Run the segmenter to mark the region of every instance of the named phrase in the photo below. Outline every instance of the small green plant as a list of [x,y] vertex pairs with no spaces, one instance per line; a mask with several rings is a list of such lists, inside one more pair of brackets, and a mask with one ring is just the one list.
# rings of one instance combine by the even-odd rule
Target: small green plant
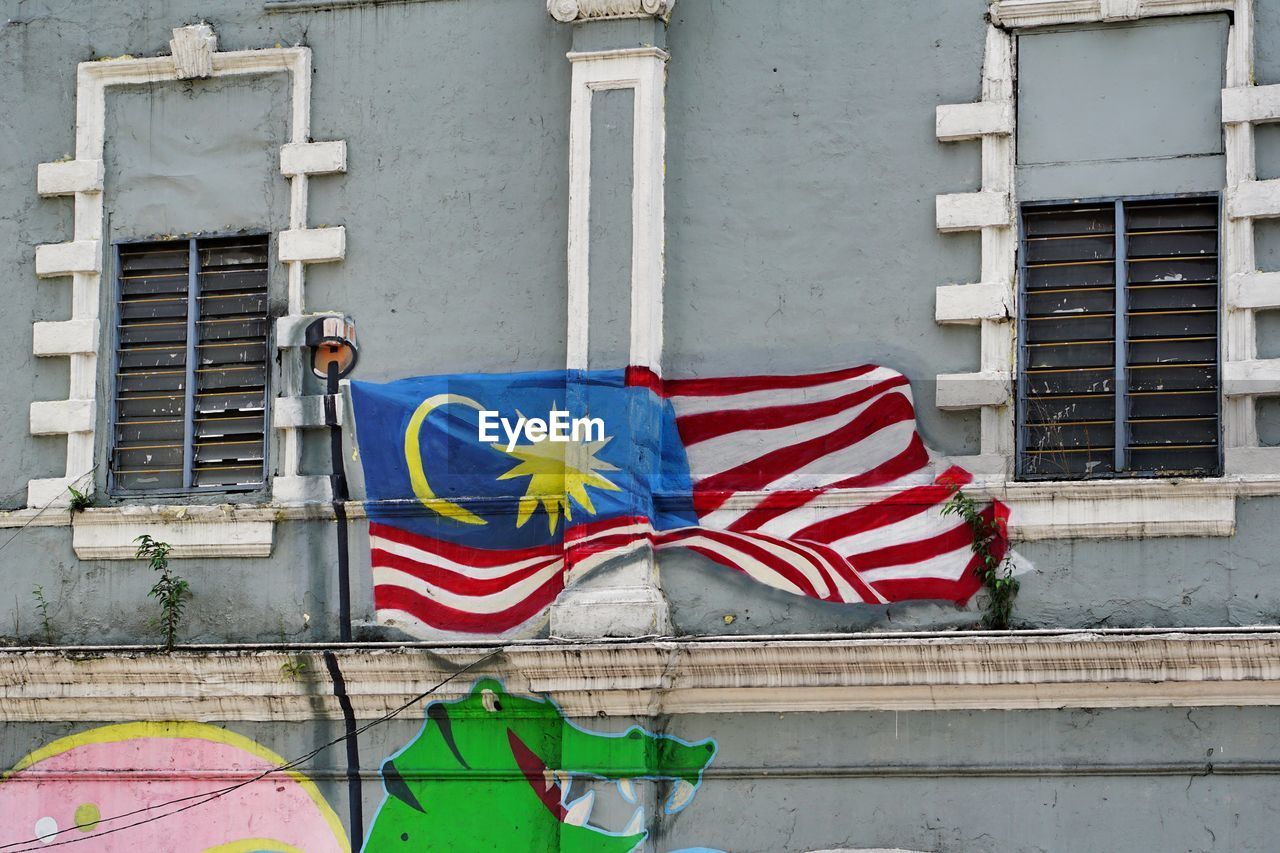
[[45,596],[41,585],[36,585],[33,589],[33,596],[36,602],[36,609],[39,614],[43,635],[47,644],[54,645],[54,634],[49,614],[49,603]]
[[294,659],[281,664],[281,670],[284,677],[290,680],[298,680],[307,668],[307,663],[300,659]]
[[972,533],[971,551],[981,559],[977,571],[990,598],[982,621],[985,627],[1004,631],[1010,627],[1013,603],[1019,588],[1019,581],[1013,577],[1013,565],[1009,556],[999,557],[993,552],[993,546],[1006,540],[1006,532],[1002,520],[986,518],[974,498],[966,494],[957,486],[953,486],[952,494],[941,510],[942,515],[958,515],[969,527]]
[[73,486],[67,486],[68,490],[71,494],[71,500],[69,506],[71,513],[80,512],[95,504],[95,496],[90,492],[83,492],[77,489]]
[[158,541],[145,534],[134,539],[139,543],[136,554],[137,558],[147,560],[152,569],[160,573],[160,577],[148,594],[159,601],[162,612],[159,622],[165,634],[165,647],[167,651],[172,651],[185,606],[185,600],[190,594],[189,583],[169,570],[169,555],[172,549],[168,543]]

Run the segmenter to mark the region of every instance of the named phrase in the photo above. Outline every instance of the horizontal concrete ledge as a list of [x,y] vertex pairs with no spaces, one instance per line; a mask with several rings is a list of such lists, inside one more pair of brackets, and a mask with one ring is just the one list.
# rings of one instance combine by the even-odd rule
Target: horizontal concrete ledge
[[1280,85],[1246,86],[1222,89],[1222,120],[1224,124],[1239,123],[1255,123],[1280,121]]
[[35,262],[36,276],[41,277],[52,277],[70,275],[77,273],[98,273],[101,266],[100,243],[94,239],[36,246]]
[[76,514],[73,524],[72,545],[78,558],[88,560],[136,560],[137,536],[148,534],[172,545],[171,558],[248,557],[265,557],[270,555],[273,543],[274,521],[250,514],[246,517],[230,506],[201,508],[202,512],[188,512],[186,507],[136,507],[90,508]]
[[939,141],[959,141],[972,139],[987,135],[1009,135],[1013,132],[1014,118],[1013,104],[1011,100],[1003,100],[938,106],[936,110],[936,135]]
[[[277,429],[300,428],[316,428],[325,426],[325,395],[320,395],[309,396],[278,398],[273,402],[272,416],[273,427]],[[341,424],[344,414],[344,397],[340,394],[335,396],[337,420]]]
[[1227,189],[1227,216],[1234,219],[1249,218],[1269,218],[1280,217],[1280,179],[1243,181]]
[[940,324],[950,323],[976,324],[983,320],[1003,320],[1011,317],[1011,285],[1001,282],[977,283],[939,286],[936,290],[935,321]]
[[[358,718],[377,718],[434,685],[434,697],[449,700],[465,694],[477,678],[499,677],[515,692],[552,695],[571,715],[653,716],[676,713],[710,713],[1127,707],[1199,707],[1219,705],[1280,705],[1280,633],[1272,628],[1209,633],[1175,632],[1113,634],[1102,632],[867,636],[588,643],[521,643],[497,648],[449,646],[348,648],[336,653]],[[81,653],[31,650],[0,652],[0,704],[8,721],[153,720],[295,720],[340,718],[319,648],[294,647],[269,650],[181,650],[169,655],[116,648]],[[285,663],[296,671],[301,661],[303,677],[287,676]]]
[[1234,10],[1234,0],[997,0],[990,6],[990,16],[993,23],[1008,28],[1042,27],[1056,25],[1191,14]]
[[321,263],[341,260],[345,255],[345,229],[341,226],[327,228],[297,229],[282,231],[279,235],[279,259],[283,262]]
[[300,143],[289,143],[282,146],[280,153],[280,166],[282,174],[291,177],[297,175],[318,175],[338,173],[345,173],[347,169],[347,152],[346,141],[335,141]]
[[91,399],[70,399],[54,401],[38,401],[30,403],[29,418],[29,427],[32,435],[54,435],[83,432],[93,432],[95,425],[95,401]]
[[936,404],[938,408],[946,410],[961,410],[978,408],[985,406],[1001,406],[1009,401],[1011,394],[1011,378],[1009,373],[1000,371],[986,371],[966,374],[943,374],[936,377]]
[[1012,215],[1008,193],[981,191],[980,192],[938,195],[936,199],[936,228],[942,232],[950,232],[976,230],[986,227],[1006,227],[1012,224]]
[[1280,359],[1259,359],[1244,361],[1224,362],[1221,367],[1222,394],[1229,397],[1250,396],[1267,396],[1280,394]]
[[46,197],[62,196],[77,193],[102,193],[104,182],[104,165],[102,160],[71,160],[62,162],[42,163],[37,166],[37,190],[39,195]]
[[99,323],[95,318],[91,320],[43,321],[33,323],[33,352],[35,356],[46,357],[96,353],[98,349]]
[[1280,272],[1251,272],[1233,275],[1228,278],[1225,301],[1227,309],[1268,309],[1280,307]]

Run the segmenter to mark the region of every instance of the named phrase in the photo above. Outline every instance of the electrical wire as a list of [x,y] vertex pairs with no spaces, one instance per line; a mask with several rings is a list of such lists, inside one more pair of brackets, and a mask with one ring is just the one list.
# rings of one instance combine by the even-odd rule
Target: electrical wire
[[224,788],[167,801],[129,812],[100,819],[92,823],[78,824],[61,831],[94,827],[112,821],[197,799],[198,801],[173,810],[125,825],[61,841],[44,842],[38,837],[2,844],[0,849],[18,853],[46,850],[55,847],[88,841],[95,841],[103,836],[148,824],[198,807],[263,779],[273,774],[289,771],[315,757],[327,749],[344,741],[350,736],[356,736],[392,719],[460,676],[506,651],[504,646],[495,649],[454,672],[444,679],[391,711],[354,730],[349,735],[345,733],[305,754],[236,784]]
[[[0,551],[6,547],[57,501],[62,498],[64,490],[57,493],[57,494],[37,510],[34,514],[0,545]],[[69,486],[77,484],[93,474],[97,467],[96,465],[88,471],[78,477],[69,484]]]

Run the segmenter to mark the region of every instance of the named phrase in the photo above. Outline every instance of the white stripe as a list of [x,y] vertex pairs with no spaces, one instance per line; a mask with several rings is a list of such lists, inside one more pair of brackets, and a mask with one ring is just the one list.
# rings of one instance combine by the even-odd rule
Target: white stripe
[[959,549],[922,561],[894,566],[890,566],[864,571],[860,574],[869,584],[889,579],[938,579],[954,581],[962,577],[973,556],[972,551],[967,545]]
[[841,428],[894,392],[890,391],[827,416],[795,424],[763,427],[747,426],[702,442],[685,446],[693,479],[699,480],[738,466],[750,460],[818,438]]
[[589,555],[574,562],[572,566],[566,574],[566,585],[576,583],[589,573],[610,561],[633,553],[642,550],[649,544],[649,540],[642,538],[621,546]]
[[800,588],[787,579],[778,574],[776,570],[759,562],[756,558],[749,556],[731,545],[700,536],[691,536],[661,546],[662,549],[697,545],[731,560],[734,566],[761,583],[798,595],[806,595]]
[[491,579],[500,578],[529,567],[558,558],[553,554],[535,557],[494,567],[479,567],[453,561],[429,551],[380,537],[371,535],[370,540],[371,548],[377,548],[422,564],[431,566],[470,578],[479,579]]
[[715,411],[749,409],[777,406],[793,406],[833,399],[900,376],[899,372],[883,367],[878,367],[860,376],[807,387],[766,389],[726,395],[673,395],[669,398],[678,417]]
[[886,547],[921,541],[942,535],[965,523],[955,516],[942,516],[939,508],[935,507],[896,522],[848,536],[830,543],[832,547],[845,556],[876,550]]
[[374,586],[387,585],[403,587],[448,607],[462,611],[480,614],[489,614],[501,612],[522,602],[563,568],[563,560],[556,560],[554,563],[505,589],[488,595],[471,596],[447,591],[404,572],[383,566],[373,566]]
[[832,571],[826,559],[797,543],[789,543],[783,544],[770,537],[747,534],[730,533],[731,536],[741,536],[744,540],[752,543],[774,554],[792,566],[806,577],[817,592],[819,597],[825,598],[832,590],[823,575],[807,558],[795,551],[799,550],[811,555],[828,571]]
[[519,625],[500,633],[488,631],[470,632],[437,628],[429,625],[411,613],[397,609],[378,609],[374,615],[378,623],[394,627],[418,638],[438,640],[474,640],[478,636],[500,641],[524,638],[537,633],[549,616],[550,606],[547,606]]
[[643,523],[635,523],[617,527],[603,529],[580,538],[567,539],[565,543],[566,548],[573,548],[602,538],[626,534],[637,535],[645,535],[652,532],[651,525]]

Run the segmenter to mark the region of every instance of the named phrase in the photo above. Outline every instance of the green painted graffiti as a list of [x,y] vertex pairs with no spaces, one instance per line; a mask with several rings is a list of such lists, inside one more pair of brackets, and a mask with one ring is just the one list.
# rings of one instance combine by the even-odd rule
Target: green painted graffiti
[[643,809],[639,807],[623,831],[613,832],[588,824],[595,791],[565,803],[575,777],[613,780],[624,798],[636,801],[636,779],[667,780],[671,789],[663,808],[670,814],[690,804],[718,747],[710,739],[691,744],[671,736],[651,734],[636,726],[618,735],[585,731],[564,718],[553,702],[509,695],[496,680],[482,680],[461,700],[428,705],[425,724],[417,738],[381,765],[385,797],[371,825],[364,849],[376,853],[388,851],[446,850],[559,851],[563,853],[629,853],[647,838]]

